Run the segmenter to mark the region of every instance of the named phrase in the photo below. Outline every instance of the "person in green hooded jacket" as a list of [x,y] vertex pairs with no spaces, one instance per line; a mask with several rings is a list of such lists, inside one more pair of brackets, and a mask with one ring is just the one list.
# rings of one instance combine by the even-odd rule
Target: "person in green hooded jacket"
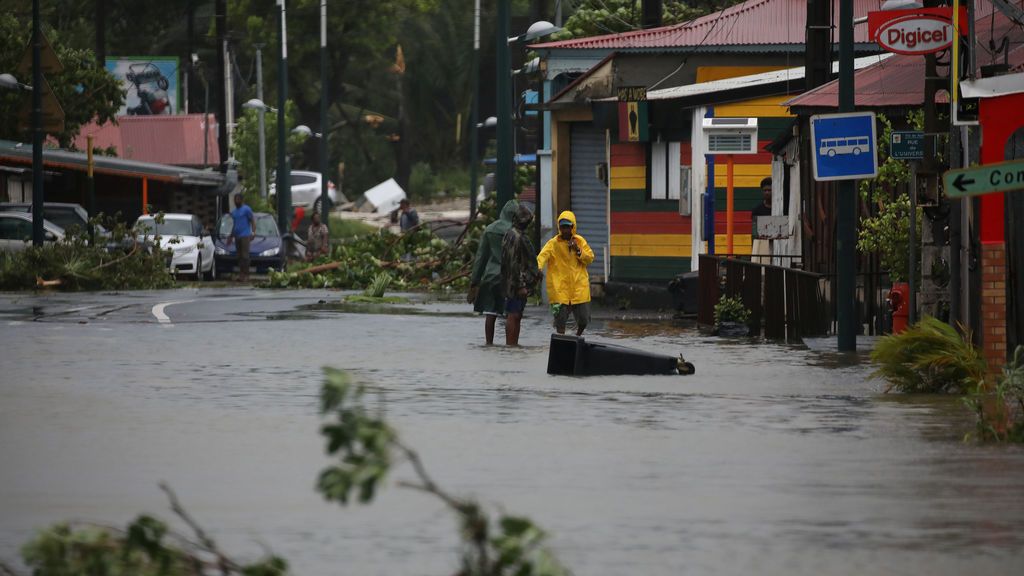
[[493,344],[495,325],[497,318],[504,315],[505,309],[504,285],[501,273],[502,244],[505,234],[513,226],[513,219],[519,207],[518,200],[509,200],[502,209],[499,218],[485,228],[476,254],[471,279],[471,284],[467,301],[474,305],[474,311],[485,315],[485,340],[488,345]]

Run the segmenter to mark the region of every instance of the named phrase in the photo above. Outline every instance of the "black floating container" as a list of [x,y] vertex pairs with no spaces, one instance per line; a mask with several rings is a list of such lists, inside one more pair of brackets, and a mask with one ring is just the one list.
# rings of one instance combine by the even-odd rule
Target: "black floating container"
[[586,342],[583,337],[552,334],[547,370],[548,374],[579,376],[602,375],[646,375],[693,374],[693,365],[678,357],[651,353],[616,345]]

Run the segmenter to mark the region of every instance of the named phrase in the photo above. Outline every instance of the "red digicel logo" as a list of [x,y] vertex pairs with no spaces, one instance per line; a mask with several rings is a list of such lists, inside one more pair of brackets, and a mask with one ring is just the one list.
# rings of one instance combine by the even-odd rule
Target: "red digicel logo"
[[932,16],[911,16],[891,21],[882,26],[878,31],[877,38],[879,45],[891,52],[902,54],[915,55],[925,54],[943,50],[951,45],[953,36],[952,25],[948,20]]

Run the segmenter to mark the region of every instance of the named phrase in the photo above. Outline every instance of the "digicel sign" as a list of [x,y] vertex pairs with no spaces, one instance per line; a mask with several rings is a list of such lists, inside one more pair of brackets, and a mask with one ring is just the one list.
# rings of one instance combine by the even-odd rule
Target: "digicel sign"
[[880,46],[890,52],[909,55],[918,55],[936,52],[951,46],[953,35],[953,26],[949,21],[933,16],[911,16],[900,19],[889,21],[878,30],[877,41]]
[[[937,52],[951,46],[955,34],[952,22],[952,8],[948,7],[922,8],[872,12],[868,13],[869,32],[871,39],[875,40],[881,47],[890,52],[909,55],[920,55]],[[961,7],[960,30],[961,35],[966,35],[966,10]]]

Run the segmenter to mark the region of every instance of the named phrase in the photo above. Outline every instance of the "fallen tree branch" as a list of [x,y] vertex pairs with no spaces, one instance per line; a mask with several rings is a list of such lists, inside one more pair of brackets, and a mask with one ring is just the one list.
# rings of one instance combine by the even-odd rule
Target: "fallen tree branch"
[[239,571],[239,566],[220,551],[214,542],[188,513],[181,504],[173,490],[166,483],[162,482],[158,485],[167,495],[170,501],[172,511],[188,525],[193,531],[203,548],[209,553],[214,555],[217,559],[217,564],[222,574],[227,575]]
[[59,286],[63,284],[63,282],[61,279],[49,280],[45,280],[37,275],[36,282],[37,287],[48,287]]
[[314,266],[308,268],[295,271],[296,275],[307,273],[312,274],[336,269],[340,267],[342,263],[338,261],[333,261],[325,264]]

